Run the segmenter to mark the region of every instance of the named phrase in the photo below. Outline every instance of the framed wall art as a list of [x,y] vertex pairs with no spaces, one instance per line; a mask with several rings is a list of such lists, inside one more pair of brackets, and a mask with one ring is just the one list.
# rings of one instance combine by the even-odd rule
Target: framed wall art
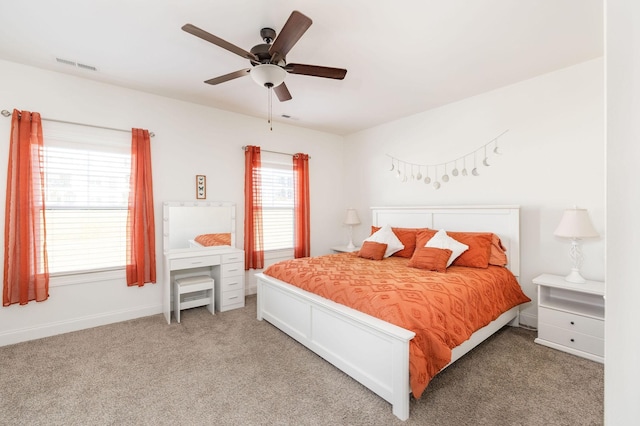
[[206,199],[206,176],[204,175],[196,175],[196,198],[199,199]]

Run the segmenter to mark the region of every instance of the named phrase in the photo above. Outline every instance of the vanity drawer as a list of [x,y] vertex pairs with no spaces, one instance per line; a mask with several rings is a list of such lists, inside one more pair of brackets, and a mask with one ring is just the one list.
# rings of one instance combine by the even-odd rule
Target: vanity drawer
[[227,277],[221,280],[220,286],[220,290],[223,292],[233,290],[237,290],[239,289],[244,290],[244,276],[242,275],[231,277]]
[[234,263],[224,263],[221,265],[222,277],[225,278],[233,276],[239,276],[244,274],[243,262],[236,262]]
[[244,306],[244,290],[242,287],[241,289],[222,292],[220,300],[220,310],[223,311],[231,306],[235,307],[239,307]]
[[565,329],[556,327],[545,323],[540,323],[538,330],[538,338],[544,340],[558,344],[566,347],[600,356],[604,356],[604,339],[591,336]]
[[538,317],[540,323],[547,324],[570,331],[587,335],[602,339],[604,338],[604,321],[597,319],[558,310],[541,307],[539,307]]
[[227,254],[223,254],[222,257],[222,263],[244,262],[244,252],[240,252]]
[[175,259],[170,260],[170,269],[174,270],[195,268],[216,265],[220,264],[221,260],[220,255],[210,255],[206,256],[201,256],[185,258]]

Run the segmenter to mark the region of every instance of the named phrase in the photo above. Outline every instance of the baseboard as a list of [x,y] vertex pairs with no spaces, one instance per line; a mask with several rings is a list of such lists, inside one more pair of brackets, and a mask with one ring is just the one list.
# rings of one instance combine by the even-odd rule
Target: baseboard
[[537,329],[538,320],[537,319],[537,315],[533,315],[529,313],[525,312],[520,312],[519,317],[519,321],[521,326],[532,329]]
[[110,312],[97,315],[93,315],[74,319],[50,323],[44,325],[9,331],[10,332],[0,333],[0,346],[4,346],[22,342],[56,335],[95,327],[114,323],[163,313],[161,304],[153,306],[139,307],[134,309]]

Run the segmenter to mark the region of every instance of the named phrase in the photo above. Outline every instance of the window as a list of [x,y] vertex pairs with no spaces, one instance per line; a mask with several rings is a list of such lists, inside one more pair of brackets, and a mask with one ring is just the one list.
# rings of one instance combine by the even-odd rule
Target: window
[[263,242],[265,251],[287,249],[292,249],[294,245],[294,193],[292,165],[277,164],[263,161],[261,169],[262,187]]
[[48,122],[42,126],[45,137],[44,159],[45,181],[45,212],[47,231],[47,245],[49,270],[51,274],[75,273],[118,268],[124,268],[126,261],[126,227],[129,190],[131,135],[127,133]]

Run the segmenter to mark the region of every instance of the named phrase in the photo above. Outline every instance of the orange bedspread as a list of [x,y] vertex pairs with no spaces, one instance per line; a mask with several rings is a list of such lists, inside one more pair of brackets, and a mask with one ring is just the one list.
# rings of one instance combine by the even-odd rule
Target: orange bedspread
[[516,279],[510,271],[503,267],[491,266],[486,269],[451,266],[445,274],[407,267],[407,258],[391,257],[378,262],[357,257],[355,253],[342,253],[311,258],[304,258],[279,262],[267,268],[263,273],[416,333],[415,337],[410,341],[410,384],[414,397],[419,398],[429,382],[451,359],[451,350],[469,338],[472,333],[491,322],[504,312],[515,306],[530,300],[522,291]]

